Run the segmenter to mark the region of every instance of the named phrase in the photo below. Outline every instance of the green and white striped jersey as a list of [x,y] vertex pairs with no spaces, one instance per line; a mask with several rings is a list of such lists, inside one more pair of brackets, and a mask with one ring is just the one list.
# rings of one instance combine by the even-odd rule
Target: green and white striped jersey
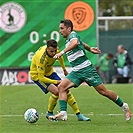
[[67,52],[66,51],[67,58],[71,65],[72,66],[72,70],[74,71],[78,71],[90,65],[91,65],[91,63],[88,59],[86,55],[84,47],[81,40],[80,39],[79,35],[74,31],[72,31],[65,43],[66,47],[70,44],[70,41],[74,39],[78,39],[78,46],[75,48]]

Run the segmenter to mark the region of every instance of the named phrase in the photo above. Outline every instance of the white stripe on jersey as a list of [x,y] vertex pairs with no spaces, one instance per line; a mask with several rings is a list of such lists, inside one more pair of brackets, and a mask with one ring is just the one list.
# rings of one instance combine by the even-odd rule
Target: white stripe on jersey
[[74,71],[77,71],[90,65],[91,65],[91,62],[88,60],[84,61],[86,62],[81,63],[81,64],[74,67],[72,67],[73,72]]
[[80,50],[72,54],[67,56],[69,62],[71,62],[77,59],[77,58],[85,55],[83,51],[84,50]]
[[[66,47],[71,43],[69,42],[75,39],[76,39],[78,38],[73,38],[65,44]],[[78,43],[79,45],[79,42]]]

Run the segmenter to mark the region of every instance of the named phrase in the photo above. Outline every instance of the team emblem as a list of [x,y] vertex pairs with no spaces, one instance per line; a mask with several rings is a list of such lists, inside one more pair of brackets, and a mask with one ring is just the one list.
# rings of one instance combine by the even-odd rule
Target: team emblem
[[8,3],[4,3],[0,8],[0,28],[4,31],[9,33],[13,33],[18,31],[25,25],[26,19],[26,13],[23,7],[19,4],[15,2],[6,2]]

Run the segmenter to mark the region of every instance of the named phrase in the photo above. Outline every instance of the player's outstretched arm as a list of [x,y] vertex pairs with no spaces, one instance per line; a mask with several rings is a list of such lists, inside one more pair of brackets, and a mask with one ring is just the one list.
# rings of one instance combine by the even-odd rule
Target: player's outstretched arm
[[74,39],[72,40],[71,40],[69,45],[63,50],[59,53],[58,53],[52,58],[57,59],[58,59],[65,53],[75,48],[76,46],[77,48],[78,43],[78,39]]
[[94,54],[100,54],[101,52],[102,51],[97,48],[99,47],[91,47],[90,52]]
[[94,54],[100,54],[101,53],[101,49],[100,51],[97,47],[91,47],[85,43],[83,42],[82,42],[84,46],[85,49]]
[[59,62],[61,66],[65,76],[69,75],[68,74],[67,70],[66,69],[63,56],[62,55],[59,59]]

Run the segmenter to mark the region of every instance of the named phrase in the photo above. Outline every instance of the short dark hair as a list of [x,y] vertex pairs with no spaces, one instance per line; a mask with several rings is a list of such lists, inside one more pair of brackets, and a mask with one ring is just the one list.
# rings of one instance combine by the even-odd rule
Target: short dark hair
[[47,41],[47,47],[50,47],[57,48],[57,41],[53,40],[55,39],[51,39]]
[[115,56],[111,53],[108,53],[108,55],[111,59],[112,58]]
[[65,20],[61,20],[60,23],[63,23],[67,28],[70,27],[71,27],[71,32],[73,29],[73,25],[72,21],[68,19],[63,19]]

